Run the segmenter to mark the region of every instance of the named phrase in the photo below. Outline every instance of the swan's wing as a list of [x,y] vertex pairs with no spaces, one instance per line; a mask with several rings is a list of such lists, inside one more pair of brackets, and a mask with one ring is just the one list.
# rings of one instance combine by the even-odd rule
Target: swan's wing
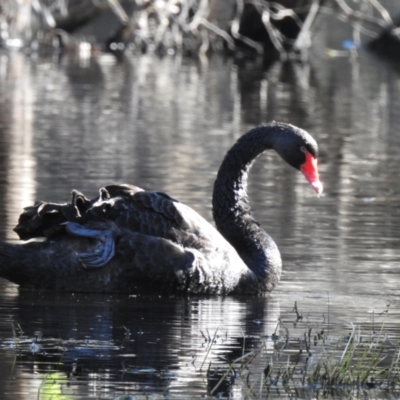
[[72,221],[67,224],[67,231],[73,235],[98,239],[98,245],[96,251],[90,250],[79,255],[83,265],[90,269],[104,266],[113,259],[115,254],[137,268],[148,276],[162,275],[185,276],[196,270],[196,265],[200,265],[205,269],[207,264],[207,257],[218,257],[216,249],[224,247],[224,240],[218,232],[194,210],[163,193],[157,192],[136,191],[136,192],[98,202],[87,212],[86,220],[82,225]]
[[[165,270],[167,263],[171,269],[190,271],[197,260],[223,246],[224,239],[212,226],[195,211],[162,192],[148,192],[131,185],[112,185],[100,189],[98,196],[90,200],[77,191],[73,191],[71,203],[60,204],[39,202],[32,207],[26,208],[21,216],[16,230],[23,239],[40,236],[51,237],[55,236],[71,235],[95,239],[96,246],[89,246],[85,252],[80,251],[79,256],[82,263],[86,268],[98,268],[108,264],[119,249],[119,254],[135,260],[132,264],[144,272]],[[116,246],[116,238],[124,238],[125,246]]]
[[76,254],[82,266],[87,269],[101,271],[103,266],[105,270],[114,271],[120,270],[138,285],[147,285],[150,281],[153,285],[159,282],[162,286],[162,291],[170,292],[187,291],[194,293],[224,293],[231,290],[237,283],[237,279],[233,281],[231,276],[226,276],[223,266],[225,259],[213,251],[215,264],[219,268],[212,268],[204,248],[201,252],[193,248],[187,248],[168,239],[125,229],[118,228],[114,222],[109,220],[100,222],[89,222],[82,226],[72,221],[67,224],[67,229],[71,234],[82,237],[96,239],[87,249]]
[[[199,214],[189,207],[173,199],[164,193],[158,192],[139,191],[128,197],[118,199],[112,203],[104,213],[105,218],[112,221],[121,229],[126,229],[133,232],[169,240],[176,244],[197,249],[203,249],[211,245],[218,232],[203,218]],[[94,214],[99,214],[94,209]],[[104,207],[104,203],[100,206]]]
[[99,189],[99,195],[90,200],[76,190],[72,191],[72,197],[70,202],[61,204],[53,203],[37,202],[32,206],[25,208],[19,219],[18,224],[14,229],[23,240],[44,236],[50,238],[65,235],[65,227],[68,222],[75,222],[83,226],[90,222],[112,221],[121,229],[167,239],[180,245],[201,249],[206,248],[215,240],[214,236],[219,234],[211,225],[192,209],[179,202],[162,192],[149,192],[132,185],[110,185]]

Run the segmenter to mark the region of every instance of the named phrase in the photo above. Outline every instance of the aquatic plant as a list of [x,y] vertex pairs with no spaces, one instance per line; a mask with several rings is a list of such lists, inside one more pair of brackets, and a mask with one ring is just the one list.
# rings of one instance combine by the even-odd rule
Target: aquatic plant
[[[321,329],[307,328],[301,337],[293,337],[283,321],[279,321],[274,334],[269,337],[259,338],[259,345],[250,351],[245,351],[245,339],[243,343],[243,355],[233,360],[226,360],[225,365],[221,360],[217,362],[210,360],[207,371],[208,392],[211,396],[220,393],[228,396],[233,386],[239,385],[245,396],[254,396],[258,398],[273,396],[277,393],[284,392],[290,395],[314,397],[325,396],[356,397],[361,395],[365,398],[375,398],[378,391],[388,395],[397,397],[400,393],[400,344],[390,342],[382,324],[379,332],[365,330],[360,326],[352,325],[350,333],[333,339],[328,334],[329,329]],[[295,303],[296,322],[302,319]],[[278,327],[283,328],[284,334],[280,336],[276,334]],[[273,343],[273,351],[271,351],[268,342]],[[210,354],[209,348],[204,358]],[[302,328],[297,326],[296,331]]]

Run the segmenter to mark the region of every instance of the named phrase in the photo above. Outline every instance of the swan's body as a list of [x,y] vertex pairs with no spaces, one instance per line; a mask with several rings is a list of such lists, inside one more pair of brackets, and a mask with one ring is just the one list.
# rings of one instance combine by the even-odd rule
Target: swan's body
[[43,288],[55,290],[98,292],[156,293],[261,294],[273,290],[281,275],[281,258],[276,244],[259,226],[251,214],[247,196],[247,174],[255,158],[267,149],[275,149],[288,163],[302,171],[318,193],[322,191],[316,166],[317,148],[316,141],[306,132],[289,124],[272,123],[255,128],[242,136],[227,154],[218,173],[213,192],[213,212],[217,230],[192,209],[162,193],[145,191],[137,187],[128,185],[113,185],[100,189],[99,197],[89,200],[75,190],[70,204],[38,203],[25,209],[15,229],[22,239],[45,237],[45,241],[35,241],[20,245],[0,243],[0,276],[25,287]]

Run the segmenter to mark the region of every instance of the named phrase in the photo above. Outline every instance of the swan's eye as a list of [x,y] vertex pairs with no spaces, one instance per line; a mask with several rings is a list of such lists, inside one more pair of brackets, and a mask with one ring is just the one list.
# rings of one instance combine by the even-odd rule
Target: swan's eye
[[306,148],[304,147],[306,146],[301,146],[300,149],[303,153],[307,153],[308,152]]

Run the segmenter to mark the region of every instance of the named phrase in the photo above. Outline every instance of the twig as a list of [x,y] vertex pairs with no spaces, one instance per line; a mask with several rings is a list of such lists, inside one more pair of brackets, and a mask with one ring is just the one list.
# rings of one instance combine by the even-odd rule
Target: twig
[[[201,371],[205,362],[207,358],[209,353],[210,353],[212,346],[214,343],[216,336],[217,336],[218,328],[217,328],[214,335],[213,339],[211,341],[210,345],[209,345],[204,359],[200,367],[200,371]],[[205,335],[202,332],[203,336]]]
[[296,300],[294,306],[293,310],[296,314],[297,317],[296,322],[298,322],[298,321],[303,319],[303,318],[302,314],[299,313],[297,305],[297,301]]

